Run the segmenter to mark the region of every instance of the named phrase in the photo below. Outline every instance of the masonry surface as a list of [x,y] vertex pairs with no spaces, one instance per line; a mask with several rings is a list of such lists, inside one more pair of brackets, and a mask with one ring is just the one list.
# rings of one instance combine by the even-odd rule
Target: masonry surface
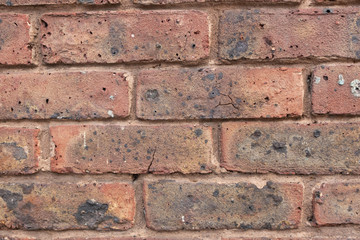
[[360,2],[356,0],[0,0],[0,240],[307,240],[360,240]]

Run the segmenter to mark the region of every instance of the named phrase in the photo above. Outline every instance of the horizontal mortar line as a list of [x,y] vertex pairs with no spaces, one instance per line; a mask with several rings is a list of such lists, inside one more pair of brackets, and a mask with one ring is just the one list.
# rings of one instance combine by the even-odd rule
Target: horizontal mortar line
[[99,124],[103,125],[122,124],[131,126],[132,125],[161,125],[165,124],[174,125],[199,124],[209,124],[214,125],[229,122],[237,122],[241,123],[243,122],[276,123],[312,124],[316,121],[321,121],[321,123],[352,123],[348,121],[350,120],[355,123],[360,122],[360,115],[356,116],[316,116],[312,115],[311,117],[278,118],[250,118],[246,119],[242,118],[216,119],[181,119],[159,120],[152,120],[130,119],[116,119],[112,118],[106,119],[92,119],[72,120],[50,119],[22,119],[4,120],[0,120],[0,124],[3,125],[9,124],[13,125],[20,124],[41,124],[46,123],[52,126],[59,125],[78,125],[80,126],[85,124],[90,125],[94,125]]
[[333,64],[360,64],[360,60],[348,59],[329,59],[325,61],[255,61],[246,60],[242,61],[238,61],[227,63],[222,62],[214,63],[206,62],[206,60],[196,63],[188,62],[184,63],[180,63],[158,62],[149,62],[127,63],[94,63],[74,64],[38,65],[29,66],[23,65],[18,65],[10,66],[0,65],[0,72],[15,70],[31,70],[35,71],[48,70],[65,70],[87,68],[93,69],[101,68],[108,69],[121,67],[123,71],[130,70],[136,70],[141,71],[138,67],[148,67],[148,69],[162,69],[174,67],[175,68],[194,68],[217,67],[244,66],[249,67],[249,65],[257,68],[261,67],[288,66],[309,66],[307,65],[316,66],[326,64],[330,65]]

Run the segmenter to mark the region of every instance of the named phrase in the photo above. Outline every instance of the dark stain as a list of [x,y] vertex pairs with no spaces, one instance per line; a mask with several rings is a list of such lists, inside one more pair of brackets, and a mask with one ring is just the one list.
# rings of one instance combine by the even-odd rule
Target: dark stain
[[320,137],[321,135],[321,131],[320,130],[316,130],[313,132],[313,136],[316,138]]
[[23,196],[22,195],[18,193],[14,193],[8,190],[2,189],[0,189],[0,196],[6,203],[7,207],[9,210],[13,210],[17,207],[18,203],[18,202],[23,200]]
[[88,227],[90,229],[95,229],[97,228],[99,224],[103,223],[104,221],[111,220],[116,223],[120,223],[119,218],[107,215],[106,214],[106,213],[108,209],[108,204],[100,203],[93,200],[87,200],[87,201],[78,207],[78,211],[74,215],[78,224],[84,225]]
[[202,80],[206,80],[207,79],[213,81],[215,78],[215,74],[211,74],[213,73],[209,74],[205,75],[207,76],[202,77]]
[[305,155],[307,158],[311,157],[311,153],[310,150],[306,149],[305,150]]
[[267,45],[272,46],[273,43],[272,42],[269,38],[265,37],[264,38],[265,42]]
[[27,159],[27,155],[23,147],[17,146],[17,143],[13,142],[9,143],[3,142],[4,143],[0,143],[0,148],[3,152],[5,148],[5,150],[12,153],[13,157],[18,161],[25,159]]
[[287,148],[286,143],[280,142],[273,142],[273,145],[272,146],[274,150],[280,153],[287,153]]
[[356,152],[355,150],[355,154],[356,156],[360,156],[360,150],[359,148]]
[[254,139],[256,139],[260,138],[262,134],[260,130],[255,130],[254,133],[253,133],[249,136]]
[[145,93],[145,97],[148,101],[152,101],[160,99],[159,98],[159,94],[157,89],[150,89]]
[[33,183],[29,185],[25,184],[21,184],[20,187],[22,188],[23,194],[29,194],[33,191],[34,187],[34,184]]
[[216,96],[220,96],[220,93],[219,88],[218,90],[215,86],[214,88],[213,86],[212,91],[210,91],[208,95],[210,99],[212,99],[216,97]]
[[265,197],[268,199],[271,199],[273,202],[274,206],[278,206],[282,203],[283,199],[282,196],[280,196],[273,194],[269,194]]
[[360,27],[360,19],[359,17],[356,21],[357,28],[358,27]]
[[112,55],[113,56],[118,55],[122,50],[123,52],[124,47],[123,43],[125,38],[125,30],[126,26],[124,24],[117,22],[113,23],[109,26],[109,40],[110,52]]
[[6,3],[7,6],[12,6],[13,5],[11,1],[12,0],[7,0]]
[[202,129],[196,129],[195,131],[195,135],[198,137],[202,135],[203,133]]
[[[241,53],[247,52],[247,51],[249,47],[248,45],[249,37],[244,38],[246,39],[237,39],[235,45],[232,49],[228,50],[227,52],[229,56],[229,58],[234,59],[232,58],[240,57],[241,55]],[[231,39],[230,42],[232,41]]]
[[357,51],[355,52],[356,58],[360,59],[360,51]]
[[219,191],[217,188],[213,193],[212,195],[215,197],[218,197],[219,195]]

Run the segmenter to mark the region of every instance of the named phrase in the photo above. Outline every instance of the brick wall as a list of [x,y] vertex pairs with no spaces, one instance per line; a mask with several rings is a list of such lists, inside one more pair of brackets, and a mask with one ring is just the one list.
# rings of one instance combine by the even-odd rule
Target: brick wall
[[198,239],[221,240],[360,239],[360,63],[360,1],[352,0],[0,0],[0,240],[46,239],[69,240],[183,240]]

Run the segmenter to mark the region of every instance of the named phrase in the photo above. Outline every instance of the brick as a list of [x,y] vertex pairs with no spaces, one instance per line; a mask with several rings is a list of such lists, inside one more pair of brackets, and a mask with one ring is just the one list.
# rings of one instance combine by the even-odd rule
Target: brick
[[[236,0],[133,0],[135,4],[152,5],[158,5],[171,4],[190,3],[196,3],[215,2],[236,2]],[[294,3],[299,3],[302,1],[300,0],[245,0],[241,2],[256,3],[269,4],[284,3],[289,3],[287,4]]]
[[308,125],[285,123],[280,124],[266,123],[241,123],[230,122],[222,124],[222,155],[221,166],[228,170],[252,173],[265,173],[272,172],[282,174],[360,174],[360,167],[358,162],[360,151],[360,145],[359,140],[360,128],[360,124],[314,124]]
[[162,174],[178,172],[186,174],[189,173],[206,173],[211,172],[214,166],[213,161],[212,132],[211,127],[188,125],[173,125],[146,126],[92,125],[52,126],[50,129],[55,146],[55,156],[51,162],[51,167],[52,171],[60,173],[106,173],[104,172],[137,174],[144,173],[155,173]]
[[360,202],[359,198],[360,192],[360,183],[323,183],[320,187],[314,191],[313,205],[314,211],[314,216],[316,224],[321,226],[326,225],[351,224],[360,224],[360,215],[359,217]]
[[359,10],[354,8],[335,9],[321,8],[312,8],[314,9],[294,10],[267,9],[265,10],[259,9],[245,10],[228,10],[224,11],[220,19],[219,34],[219,57],[224,60],[255,59],[260,60],[269,59],[314,58],[326,57],[360,58],[360,48],[358,42],[360,38],[359,26],[360,26]]
[[30,21],[28,15],[20,14],[0,14],[0,65],[28,65],[32,63],[32,51],[30,45],[30,35],[29,31],[30,27]]
[[0,97],[2,108],[0,108],[0,119],[74,119],[117,118],[126,117],[129,113],[129,107],[128,84],[124,73],[102,72],[63,72],[57,73],[34,73],[12,74],[0,74],[0,90],[3,94]]
[[343,114],[360,115],[360,82],[359,77],[360,65],[346,64],[341,65],[320,66],[315,69],[313,74],[311,95],[312,101],[312,111],[316,114]]
[[357,238],[341,237],[332,238],[324,237],[315,237],[297,238],[291,238],[293,237],[287,238],[278,238],[260,237],[255,237],[253,238],[224,238],[221,240],[354,240]]
[[0,127],[0,174],[28,174],[35,173],[38,169],[38,164],[40,152],[39,145],[39,134],[40,130],[36,129],[14,128]]
[[0,213],[0,229],[13,229],[36,230],[44,229],[53,230],[87,229],[98,230],[124,230],[130,228],[134,222],[135,207],[134,190],[130,184],[126,183],[101,183],[97,182],[79,183],[28,183],[0,183],[0,206],[2,210]]
[[243,229],[286,229],[297,228],[300,221],[303,192],[303,188],[300,184],[290,183],[276,183],[268,182],[263,188],[259,188],[253,184],[244,182],[228,183],[202,182],[192,183],[183,181],[163,180],[158,181],[145,181],[144,186],[144,201],[146,213],[146,222],[148,227],[154,230],[165,231],[177,230],[228,229],[238,228]]
[[42,34],[42,50],[45,62],[50,64],[61,63],[110,63],[143,61],[152,62],[156,61],[177,62],[192,62],[200,60],[208,56],[209,52],[209,31],[207,14],[202,11],[131,11],[63,14],[46,14],[41,18],[42,24],[41,30]]
[[233,67],[224,67],[193,69],[144,70],[138,75],[137,94],[137,114],[139,118],[152,120],[161,119],[194,119],[199,118],[203,119],[222,118],[277,118],[303,115],[303,80],[302,69],[296,68],[244,68],[235,66]]
[[95,5],[112,4],[116,4],[121,3],[121,0],[0,0],[0,5],[12,6],[33,5],[44,5],[65,4],[78,4]]

